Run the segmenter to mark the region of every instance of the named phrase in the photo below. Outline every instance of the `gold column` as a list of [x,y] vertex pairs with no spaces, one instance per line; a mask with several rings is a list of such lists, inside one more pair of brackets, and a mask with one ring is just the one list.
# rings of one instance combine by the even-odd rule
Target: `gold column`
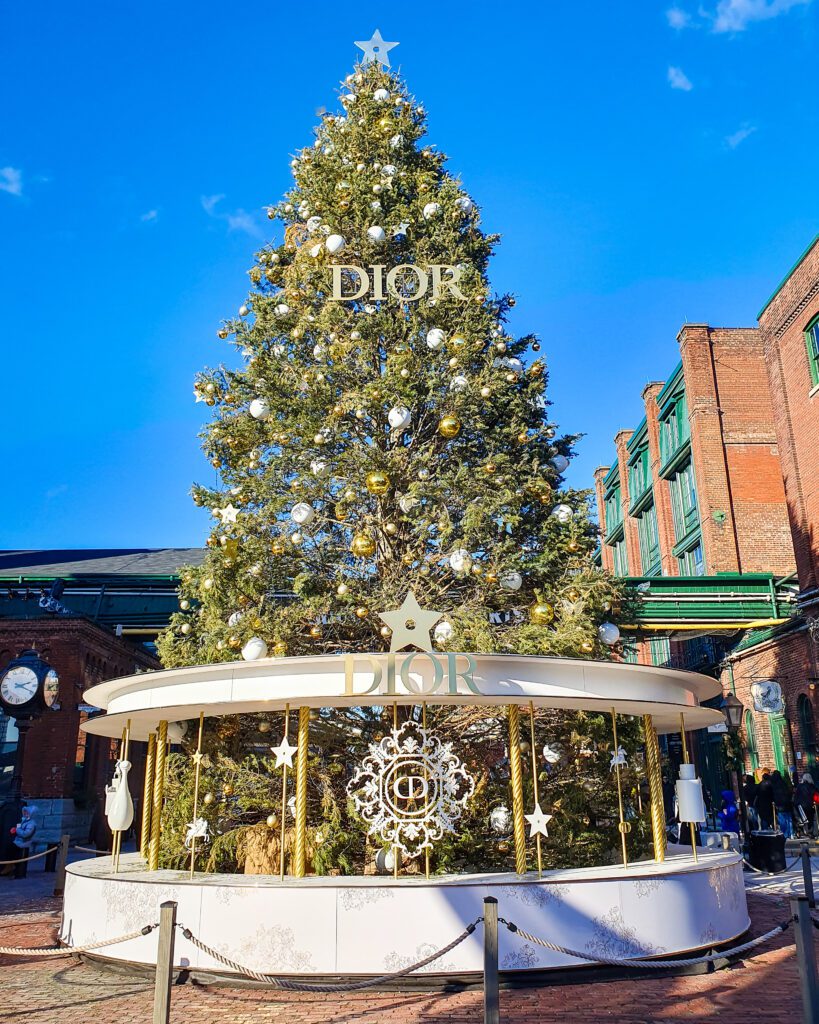
[[615,762],[616,783],[618,796],[619,818],[619,830],[621,838],[622,855],[624,868],[628,865],[626,834],[630,829],[629,825],[625,820],[620,766],[619,761],[619,747],[616,718],[616,712],[613,707],[611,711],[613,730],[613,735]]
[[295,877],[304,877],[306,873],[306,827],[307,805],[307,773],[310,709],[302,706],[299,710],[296,773],[296,807],[294,873]]
[[526,874],[526,855],[524,810],[520,747],[520,730],[519,709],[517,705],[509,705],[508,710],[509,756],[512,796],[516,870],[518,874]]
[[148,864],[148,868],[153,871],[157,870],[159,865],[159,851],[161,820],[161,813],[163,804],[167,749],[167,739],[168,723],[165,719],[159,722],[155,759],[155,771],[153,791],[151,822],[151,837]]
[[148,739],[148,745],[145,766],[145,775],[143,793],[140,841],[140,855],[147,860],[150,842],[150,830],[154,777],[154,769],[156,746],[156,735],[152,732]]
[[[193,758],[195,767],[193,810],[192,821],[195,825],[197,819],[201,769],[204,712],[200,711],[198,734],[197,749]],[[190,878],[194,876],[196,848],[196,836],[191,837],[190,862]]]
[[666,836],[660,753],[659,746],[651,715],[643,715],[646,766],[650,796],[650,809],[654,854],[655,861],[660,862],[664,861],[666,849]]

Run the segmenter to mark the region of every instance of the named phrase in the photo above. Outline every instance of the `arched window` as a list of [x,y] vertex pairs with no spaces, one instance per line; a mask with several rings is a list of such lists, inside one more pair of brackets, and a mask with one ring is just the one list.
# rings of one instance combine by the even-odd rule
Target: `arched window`
[[816,749],[816,734],[813,709],[810,699],[807,695],[803,694],[798,699],[798,714],[802,739],[807,759],[811,764],[815,761]]
[[744,718],[744,723],[747,755],[750,769],[754,771],[760,767],[758,747],[755,723],[751,710],[746,710]]

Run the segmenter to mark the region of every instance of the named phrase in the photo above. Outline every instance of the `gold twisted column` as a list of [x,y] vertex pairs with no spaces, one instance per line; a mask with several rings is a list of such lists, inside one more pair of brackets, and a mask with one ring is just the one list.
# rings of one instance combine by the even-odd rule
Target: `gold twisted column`
[[151,832],[150,831],[154,778],[154,769],[156,746],[156,737],[153,732],[149,737],[145,765],[145,772],[143,792],[140,843],[140,853],[142,857],[147,859],[149,850]]
[[526,874],[526,853],[524,807],[520,747],[520,728],[519,709],[517,705],[509,705],[508,712],[509,756],[513,811],[513,820],[516,872],[520,874]]
[[149,870],[153,871],[158,870],[161,821],[161,814],[163,804],[167,749],[167,738],[168,724],[166,720],[162,720],[159,724],[154,767],[155,767],[152,801],[151,826],[151,836],[148,863]]
[[646,767],[650,796],[650,810],[654,855],[655,862],[664,862],[666,850],[666,837],[664,804],[662,788],[662,781],[660,751],[656,732],[653,726],[652,715],[643,715]]
[[306,829],[307,807],[307,774],[310,710],[304,706],[299,709],[296,772],[296,805],[295,838],[294,873],[295,877],[304,877],[306,873]]

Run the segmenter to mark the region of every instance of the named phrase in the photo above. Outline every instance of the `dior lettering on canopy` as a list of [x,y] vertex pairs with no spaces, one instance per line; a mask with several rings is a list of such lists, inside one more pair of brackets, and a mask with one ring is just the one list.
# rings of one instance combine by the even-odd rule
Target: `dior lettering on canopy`
[[464,270],[460,266],[444,264],[434,264],[422,266],[411,264],[401,264],[388,270],[385,265],[371,265],[365,268],[357,265],[333,264],[332,269],[332,290],[330,298],[337,301],[347,301],[368,298],[376,301],[392,298],[408,302],[417,301],[428,295],[436,300],[446,293],[464,301],[466,297],[457,286]]

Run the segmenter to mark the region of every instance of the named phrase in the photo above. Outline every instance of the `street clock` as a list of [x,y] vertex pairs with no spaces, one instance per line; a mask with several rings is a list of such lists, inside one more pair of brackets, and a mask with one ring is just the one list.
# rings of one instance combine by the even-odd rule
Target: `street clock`
[[0,707],[6,715],[16,718],[31,718],[54,706],[57,701],[59,690],[59,678],[57,672],[48,664],[40,658],[34,650],[27,650],[10,662],[0,675]]

